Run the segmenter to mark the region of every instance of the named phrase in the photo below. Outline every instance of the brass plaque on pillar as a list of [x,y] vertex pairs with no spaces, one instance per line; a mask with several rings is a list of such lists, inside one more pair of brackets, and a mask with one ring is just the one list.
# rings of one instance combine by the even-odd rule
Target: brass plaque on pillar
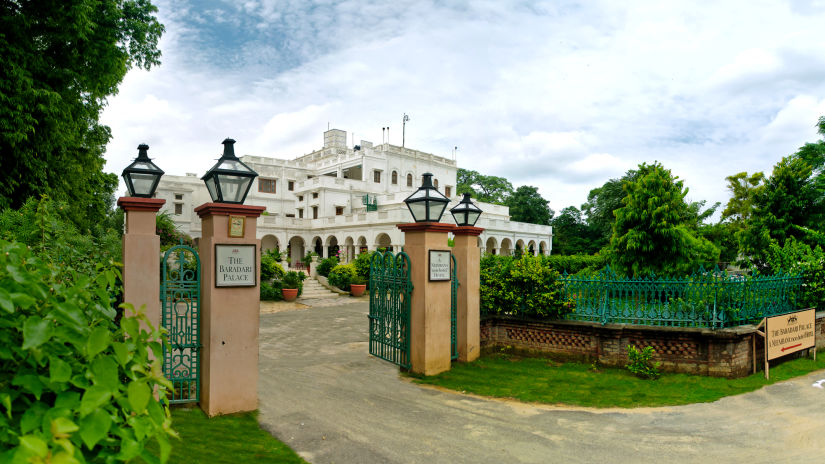
[[228,228],[229,226],[228,236],[235,238],[241,238],[244,236],[245,228],[245,216],[230,216]]

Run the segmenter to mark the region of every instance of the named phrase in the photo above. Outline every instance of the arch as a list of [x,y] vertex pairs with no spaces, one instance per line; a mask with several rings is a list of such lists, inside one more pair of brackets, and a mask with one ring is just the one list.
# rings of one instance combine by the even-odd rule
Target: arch
[[345,252],[344,257],[346,262],[352,261],[355,258],[356,254],[355,242],[351,236],[347,236],[344,241],[344,248]]
[[333,235],[331,235],[326,238],[325,242],[326,246],[325,250],[326,252],[326,257],[335,257],[338,255],[339,245],[338,239]]
[[280,245],[277,237],[273,235],[264,235],[261,240],[261,253],[271,250],[280,250]]
[[537,254],[537,250],[535,241],[534,240],[530,240],[527,245],[527,249],[530,254],[534,256]]
[[495,255],[497,253],[498,243],[498,242],[495,237],[489,237],[486,242],[486,253]]
[[407,176],[406,183],[407,187],[413,187],[413,177],[411,173],[408,173]]
[[543,255],[547,254],[547,248],[546,244],[543,240],[539,242],[539,254]]
[[296,267],[296,264],[299,263],[305,254],[305,242],[303,238],[299,236],[294,236],[289,239],[288,243],[287,250],[291,265],[292,268]]
[[508,238],[504,238],[501,242],[501,255],[505,256],[509,256],[513,254],[513,251],[512,246],[513,248],[512,241]]
[[398,181],[398,174],[396,170],[393,170],[391,174],[391,182],[393,185],[397,185]]
[[391,239],[389,235],[385,233],[380,233],[376,236],[375,243],[375,248],[383,248],[387,250],[392,250],[392,243]]
[[364,236],[360,236],[357,240],[356,245],[356,254],[360,254],[364,252],[368,252],[368,243],[365,237]]
[[323,250],[323,242],[320,236],[314,236],[310,242],[311,250],[317,254],[318,254],[319,258],[324,257]]

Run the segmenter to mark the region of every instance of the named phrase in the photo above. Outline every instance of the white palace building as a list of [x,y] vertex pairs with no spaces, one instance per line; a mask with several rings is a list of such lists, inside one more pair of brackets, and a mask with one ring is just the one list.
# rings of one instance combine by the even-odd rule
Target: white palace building
[[[399,251],[404,244],[404,234],[395,225],[414,221],[403,200],[421,185],[422,173],[433,173],[433,186],[452,200],[440,222],[454,223],[449,211],[462,197],[456,194],[457,165],[454,160],[386,143],[376,146],[366,140],[353,147],[346,147],[347,132],[334,129],[325,132],[323,148],[292,160],[286,160],[255,156],[244,156],[239,159],[258,173],[244,204],[267,207],[258,222],[257,235],[262,243],[262,251],[271,249],[288,250],[292,262],[296,264],[310,249],[325,258],[340,252],[345,260],[350,260],[358,253],[383,248]],[[480,202],[475,203],[484,211],[476,226],[485,229],[478,240],[483,253],[513,254],[516,249],[535,254],[549,254],[552,248],[552,227],[511,221],[508,207]],[[201,235],[201,222],[193,208],[211,201],[204,183],[197,174],[188,173],[184,176],[163,175],[155,196],[166,200],[164,210],[173,217],[180,231],[198,239]]]

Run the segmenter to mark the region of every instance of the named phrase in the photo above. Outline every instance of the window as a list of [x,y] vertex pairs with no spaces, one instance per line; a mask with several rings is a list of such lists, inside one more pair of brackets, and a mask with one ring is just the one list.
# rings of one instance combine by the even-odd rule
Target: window
[[258,191],[265,193],[276,193],[276,183],[275,179],[268,179],[258,178]]
[[451,198],[451,188],[450,186],[446,186],[445,189],[445,196],[449,198],[450,196]]
[[298,218],[303,218],[304,216],[304,210],[302,209],[298,209]]
[[437,179],[435,179],[434,182],[434,186],[437,190],[439,185],[439,184]]
[[344,207],[340,206],[336,206],[336,215],[343,215],[344,211]]
[[175,215],[182,215],[182,211],[183,205],[182,203],[175,203]]
[[317,206],[313,206],[313,219],[317,219],[318,217],[318,208]]
[[413,176],[410,174],[408,174],[407,177],[407,187],[412,187],[413,185]]
[[288,181],[288,189],[289,191],[293,191],[294,189],[294,181],[290,181],[292,180]]
[[391,177],[391,182],[393,185],[397,185],[398,181],[398,175],[396,171],[393,171]]
[[312,194],[312,198],[315,199],[319,198],[318,197],[318,192],[313,192]]
[[381,171],[377,170],[375,170],[374,173],[374,182],[376,183],[380,183],[381,181]]
[[298,201],[302,202],[304,199],[305,198],[301,195],[302,196],[298,196]]
[[294,218],[295,216],[294,214],[290,213],[286,214],[285,213],[285,217],[290,218]]
[[174,197],[175,195],[175,200],[183,200],[183,194],[175,194]]

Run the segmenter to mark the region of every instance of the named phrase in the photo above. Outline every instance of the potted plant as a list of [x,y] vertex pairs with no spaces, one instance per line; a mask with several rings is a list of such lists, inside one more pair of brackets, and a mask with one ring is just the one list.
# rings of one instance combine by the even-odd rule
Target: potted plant
[[303,277],[306,275],[302,272],[290,271],[284,274],[282,282],[283,286],[282,293],[285,301],[294,301],[299,294],[302,286]]
[[350,283],[350,289],[351,295],[355,297],[359,297],[363,295],[366,289],[366,284],[364,279],[360,276],[356,275],[357,276],[353,277]]

